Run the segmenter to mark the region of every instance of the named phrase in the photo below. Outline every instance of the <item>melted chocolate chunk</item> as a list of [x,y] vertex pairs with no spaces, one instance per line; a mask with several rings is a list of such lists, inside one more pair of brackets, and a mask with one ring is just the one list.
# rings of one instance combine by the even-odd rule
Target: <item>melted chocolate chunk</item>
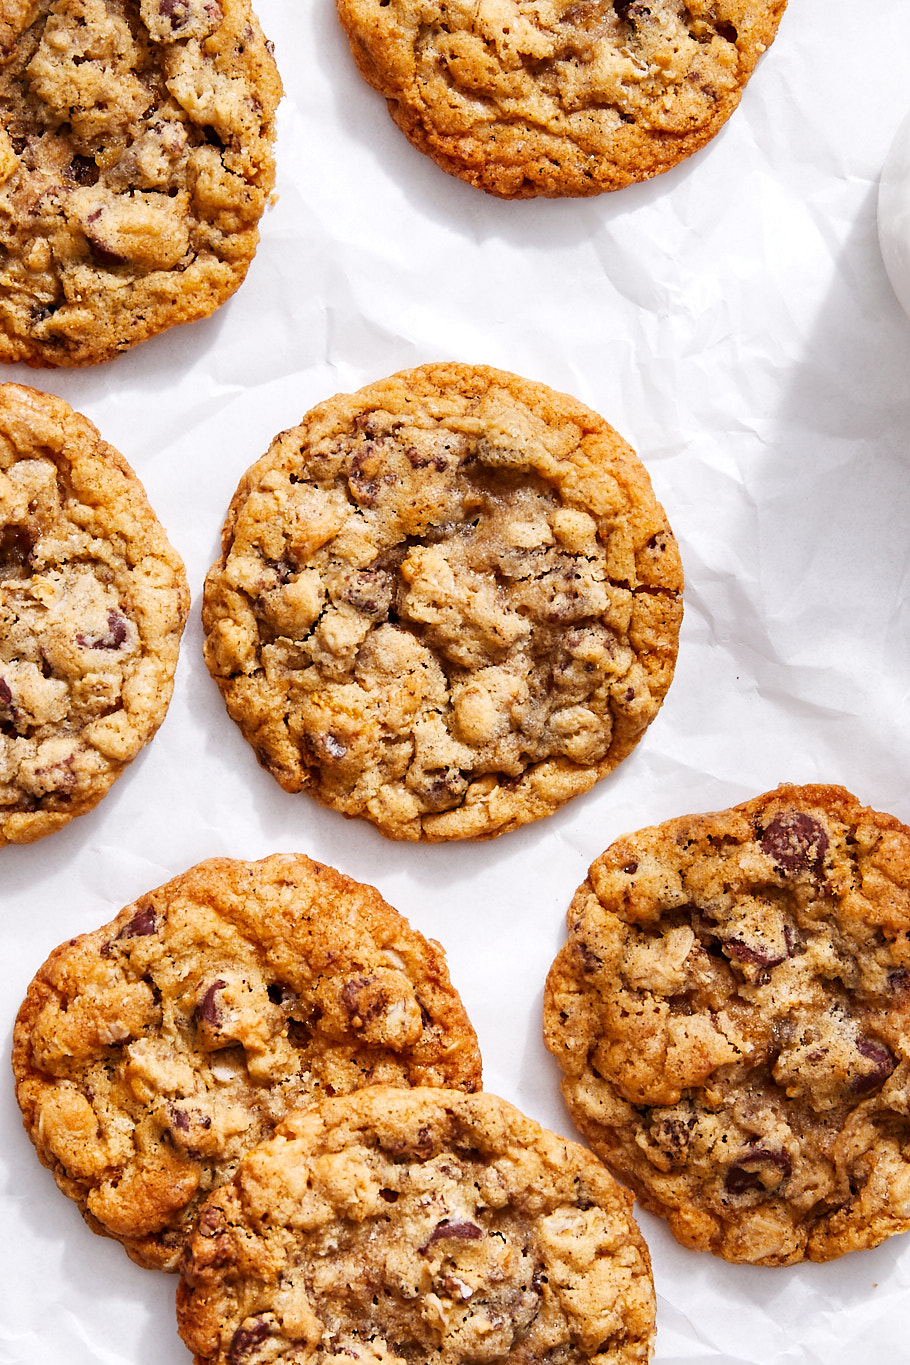
[[119,650],[127,639],[129,633],[128,624],[125,618],[112,608],[107,614],[108,629],[103,635],[92,638],[80,633],[76,634],[76,642],[81,648],[111,650]]
[[776,866],[785,873],[799,873],[805,871],[820,873],[828,847],[828,838],[826,832],[816,820],[803,812],[792,811],[782,813],[770,821],[760,836],[760,845],[763,852],[773,858]]
[[27,566],[35,542],[33,537],[26,528],[14,525],[6,525],[0,531],[0,578],[20,575]]
[[365,614],[378,619],[386,616],[392,604],[393,592],[393,580],[391,574],[381,569],[365,569],[351,574],[341,594],[343,600]]
[[342,1003],[354,1027],[361,1027],[384,1012],[387,1002],[386,995],[373,977],[357,977],[345,981],[341,991]]
[[97,183],[100,173],[99,168],[94,159],[80,154],[75,154],[65,172],[68,178],[78,185],[85,186],[91,186]]
[[434,1229],[427,1243],[421,1249],[421,1253],[425,1252],[437,1242],[450,1239],[471,1241],[483,1239],[484,1235],[483,1229],[478,1225],[466,1221],[458,1222],[444,1218]]
[[222,979],[217,979],[206,990],[196,1009],[196,1015],[203,1022],[212,1027],[217,1027],[221,1019],[221,1015],[216,1002],[216,994],[228,984]]
[[581,959],[584,973],[591,973],[596,972],[598,968],[602,966],[602,959],[591,949],[587,943],[578,942],[576,946],[577,951]]
[[749,1148],[727,1170],[724,1183],[729,1193],[736,1195],[752,1192],[768,1193],[782,1183],[791,1174],[792,1162],[788,1153],[782,1150],[770,1150],[762,1148]]
[[857,1049],[861,1056],[871,1064],[871,1070],[853,1078],[850,1087],[853,1094],[864,1095],[871,1093],[882,1085],[894,1071],[897,1064],[896,1060],[887,1047],[880,1043],[868,1038],[860,1037],[857,1041]]
[[248,1327],[242,1326],[236,1330],[232,1338],[229,1350],[229,1359],[230,1365],[243,1365],[250,1360],[259,1347],[272,1336],[272,1329],[270,1323],[259,1317]]
[[157,920],[154,909],[147,907],[136,913],[117,935],[118,939],[153,935],[157,930]]
[[774,967],[786,960],[787,954],[776,952],[767,947],[749,945],[739,939],[729,939],[724,942],[723,947],[727,954],[741,961],[749,963],[765,968]]

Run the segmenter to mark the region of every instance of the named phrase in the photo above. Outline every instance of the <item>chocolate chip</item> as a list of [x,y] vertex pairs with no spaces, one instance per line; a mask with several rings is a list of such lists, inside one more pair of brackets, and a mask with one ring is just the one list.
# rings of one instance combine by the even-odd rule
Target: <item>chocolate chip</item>
[[65,173],[69,179],[82,186],[91,186],[97,183],[100,173],[99,168],[94,159],[77,153],[72,159]]
[[0,677],[0,705],[8,707],[12,700],[12,692],[4,678]]
[[580,942],[576,944],[576,950],[582,962],[582,968],[585,973],[595,973],[602,964],[602,959],[589,947],[587,943]]
[[[112,249],[98,231],[90,231],[86,226],[84,230],[90,247],[92,256],[97,264],[109,267],[118,266],[125,263],[126,258]],[[91,215],[89,221],[95,218],[100,214],[100,209],[97,214]]]
[[353,1027],[358,1028],[382,1014],[386,1008],[387,1000],[386,994],[378,985],[376,978],[363,976],[349,979],[344,982],[341,991],[342,1003],[351,1021]]
[[347,576],[341,595],[342,599],[364,614],[378,618],[386,615],[392,603],[394,585],[392,575],[385,571],[373,568],[354,572]]
[[773,967],[786,960],[787,954],[782,954],[774,951],[769,948],[755,947],[748,945],[741,940],[731,939],[724,941],[723,948],[729,955],[741,961],[750,963],[765,968]]
[[373,442],[367,442],[363,449],[357,452],[353,459],[348,480],[349,488],[352,495],[357,502],[368,506],[374,503],[379,490],[379,480],[369,477],[364,468],[369,459],[373,465],[371,458],[373,451]]
[[227,983],[219,978],[208,987],[196,1008],[196,1016],[203,1022],[213,1027],[217,1027],[220,1022],[221,1015],[215,1000],[218,991],[224,989]]
[[784,812],[773,818],[761,833],[760,844],[762,851],[773,859],[778,869],[787,873],[795,873],[806,871],[820,872],[828,846],[827,834],[817,820],[802,812]]
[[482,1239],[485,1235],[482,1228],[471,1222],[457,1222],[445,1219],[436,1225],[429,1239],[420,1250],[423,1254],[438,1241],[451,1239],[472,1241]]
[[146,907],[136,913],[117,935],[117,939],[153,935],[157,930],[157,920],[154,910],[150,907]]
[[381,1188],[379,1192],[381,1198],[382,1198],[389,1203],[396,1203],[399,1197],[399,1192],[388,1188]]
[[107,614],[108,629],[103,635],[91,638],[81,633],[77,633],[76,642],[82,648],[110,650],[119,650],[128,637],[129,631],[128,624],[125,618],[112,608]]
[[902,993],[906,991],[910,985],[910,974],[905,968],[898,968],[888,973],[887,981],[888,989],[895,993]]
[[858,1095],[866,1095],[879,1088],[892,1073],[896,1066],[896,1059],[884,1045],[869,1038],[859,1037],[856,1043],[857,1049],[861,1056],[870,1063],[872,1069],[852,1079],[850,1087],[852,1093]]
[[423,1127],[418,1130],[414,1139],[389,1137],[381,1140],[381,1147],[394,1159],[408,1159],[415,1158],[423,1160],[431,1156],[434,1150],[434,1143],[432,1134],[429,1128]]
[[788,1153],[780,1149],[748,1148],[727,1170],[724,1183],[729,1193],[736,1195],[752,1192],[767,1193],[781,1184],[791,1174],[792,1162]]
[[12,574],[20,574],[27,565],[35,542],[33,537],[23,526],[7,525],[0,529],[0,577],[8,577]]
[[242,1326],[236,1330],[231,1340],[228,1357],[230,1365],[244,1365],[262,1343],[272,1336],[271,1325],[262,1318],[253,1320],[253,1325],[248,1327]]

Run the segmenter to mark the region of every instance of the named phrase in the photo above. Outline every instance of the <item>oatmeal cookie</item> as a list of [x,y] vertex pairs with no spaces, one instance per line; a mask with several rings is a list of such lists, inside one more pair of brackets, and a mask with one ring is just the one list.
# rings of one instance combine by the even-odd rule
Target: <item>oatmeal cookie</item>
[[102,440],[94,425],[60,399],[20,385],[0,385],[0,845],[31,842],[94,807],[115,779],[157,731],[169,704],[189,596],[182,561],[171,547],[135,475],[121,455]]
[[779,1266],[803,1260],[825,1261],[910,1229],[910,829],[894,818],[866,808],[839,786],[786,786],[721,813],[685,817],[620,838],[594,864],[568,910],[569,935],[549,974],[545,1002],[545,1041],[564,1071],[563,1092],[574,1121],[609,1167],[637,1191],[645,1207],[665,1217],[681,1243],[736,1261]]
[[248,1155],[233,1181],[206,1201],[192,1237],[177,1295],[179,1330],[197,1365],[235,1365],[237,1361],[392,1362],[503,1362],[621,1365],[647,1361],[653,1336],[654,1298],[647,1250],[631,1214],[631,1198],[586,1149],[555,1136],[492,1094],[376,1088],[291,1114],[273,1139]]
[[443,950],[417,932],[376,891],[302,855],[277,855],[252,863],[221,858],[204,862],[126,907],[110,924],[59,946],[37,974],[16,1019],[13,1052],[17,1095],[29,1136],[63,1192],[76,1201],[93,1230],[117,1238],[140,1265],[173,1270],[198,1207],[211,1189],[232,1176],[242,1155],[266,1137],[291,1108],[373,1084],[480,1089],[481,1067],[475,1034],[448,976]]
[[320,405],[278,438],[241,481],[224,526],[222,555],[207,577],[203,607],[206,660],[229,709],[261,761],[290,793],[303,789],[347,816],[364,816],[392,838],[438,840],[495,835],[550,813],[608,773],[631,751],[657,712],[674,672],[681,612],[682,572],[676,543],[641,462],[605,421],[573,399],[500,370],[440,363],[403,373]]
[[361,75],[386,98],[391,116],[413,144],[446,171],[492,194],[507,198],[585,196],[616,189],[665,171],[706,144],[731,116],[761,55],[773,41],[787,0],[522,0],[337,0],[338,12]]
[[3,6],[0,18],[0,360],[42,366],[78,366],[103,361],[173,325],[206,317],[241,285],[258,243],[258,223],[274,186],[274,115],[281,93],[278,70],[247,0],[16,0]]

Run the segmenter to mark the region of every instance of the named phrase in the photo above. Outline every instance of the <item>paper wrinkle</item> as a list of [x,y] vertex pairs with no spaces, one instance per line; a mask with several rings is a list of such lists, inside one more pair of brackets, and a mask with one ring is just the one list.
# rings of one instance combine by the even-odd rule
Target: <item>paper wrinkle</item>
[[[274,45],[288,94],[279,112],[278,200],[264,215],[260,248],[242,290],[212,318],[159,337],[102,367],[73,373],[10,367],[6,377],[60,394],[92,419],[135,468],[186,566],[194,599],[170,711],[158,736],[94,811],[38,845],[2,850],[1,1034],[7,1041],[27,981],[58,942],[108,921],[125,904],[204,858],[302,851],[376,886],[420,930],[441,943],[479,1035],[487,1085],[556,1131],[577,1138],[560,1097],[558,1070],[542,1046],[540,1012],[545,973],[564,936],[565,911],[590,862],[618,835],[689,811],[720,809],[787,781],[835,781],[910,824],[910,593],[910,326],[887,278],[875,227],[879,173],[906,107],[906,65],[880,55],[910,51],[910,9],[904,0],[879,0],[875,24],[858,24],[847,0],[794,0],[731,122],[706,150],[653,182],[590,201],[501,203],[446,175],[407,144],[378,97],[359,79],[329,0],[258,0],[257,13]],[[676,679],[654,725],[619,770],[548,820],[483,845],[403,846],[278,788],[229,719],[201,660],[200,596],[230,498],[243,471],[314,403],[412,365],[444,358],[499,365],[573,394],[599,411],[641,454],[681,545],[687,600]],[[904,1237],[832,1264],[771,1271],[729,1266],[676,1245],[661,1220],[642,1213],[659,1295],[658,1365],[840,1365],[905,1358],[910,1246]],[[0,1357],[4,1365],[153,1365],[190,1360],[173,1327],[173,1279],[136,1268],[117,1245],[93,1236],[32,1155],[7,1080],[0,1094],[0,1188],[3,1216]]]

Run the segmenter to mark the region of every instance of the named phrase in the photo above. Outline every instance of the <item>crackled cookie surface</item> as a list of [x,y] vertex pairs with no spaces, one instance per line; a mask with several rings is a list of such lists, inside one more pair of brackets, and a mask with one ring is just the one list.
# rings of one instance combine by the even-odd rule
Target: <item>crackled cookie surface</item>
[[480,1088],[480,1059],[473,1030],[450,980],[440,946],[422,938],[375,891],[301,855],[275,855],[255,864],[219,858],[201,864],[125,908],[112,923],[55,949],[31,985],[15,1024],[13,1059],[19,1105],[39,1156],[94,1229],[120,1240],[135,1261],[173,1270],[197,1208],[212,1188],[231,1176],[243,1154],[270,1134],[289,1108],[372,1084]]
[[258,244],[258,223],[274,185],[274,114],[282,90],[274,61],[247,0],[18,0],[3,7],[0,29],[0,360],[44,366],[76,366],[102,361],[173,325],[206,316],[237,290]]
[[345,815],[369,818],[389,837],[433,840],[494,835],[546,814],[591,785],[629,753],[655,716],[673,675],[681,613],[682,573],[676,543],[638,457],[601,418],[571,398],[504,372],[455,364],[424,366],[324,403],[279,438],[240,483],[223,530],[223,554],[208,574],[203,607],[206,659],[233,715],[262,762],[287,791],[305,790]]
[[160,726],[168,706],[189,599],[183,566],[149,505],[142,486],[121,455],[101,439],[96,427],[61,400],[20,385],[0,385],[0,845],[33,841],[92,808]]
[[592,195],[655,176],[699,149],[716,134],[735,109],[758,60],[775,37],[786,0],[517,0],[336,0],[360,74],[386,98],[391,115],[410,141],[447,171],[495,195],[508,198]]
[[204,1206],[189,1245],[177,1297],[179,1330],[198,1365],[233,1365],[237,1361],[388,1362],[488,1362],[597,1362],[621,1365],[647,1361],[653,1335],[654,1301],[648,1254],[631,1214],[631,1198],[588,1151],[545,1130],[495,1095],[376,1088],[290,1115],[274,1138],[247,1156],[233,1181],[216,1192]]
[[784,787],[725,812],[686,817],[621,838],[594,862],[568,913],[569,935],[549,974],[545,1004],[545,1040],[565,1073],[562,1089],[575,1123],[615,1173],[633,1185],[646,1207],[665,1216],[680,1242],[734,1260],[781,1266],[805,1258],[822,1262],[910,1228],[910,830],[894,818],[866,808],[840,787]]

